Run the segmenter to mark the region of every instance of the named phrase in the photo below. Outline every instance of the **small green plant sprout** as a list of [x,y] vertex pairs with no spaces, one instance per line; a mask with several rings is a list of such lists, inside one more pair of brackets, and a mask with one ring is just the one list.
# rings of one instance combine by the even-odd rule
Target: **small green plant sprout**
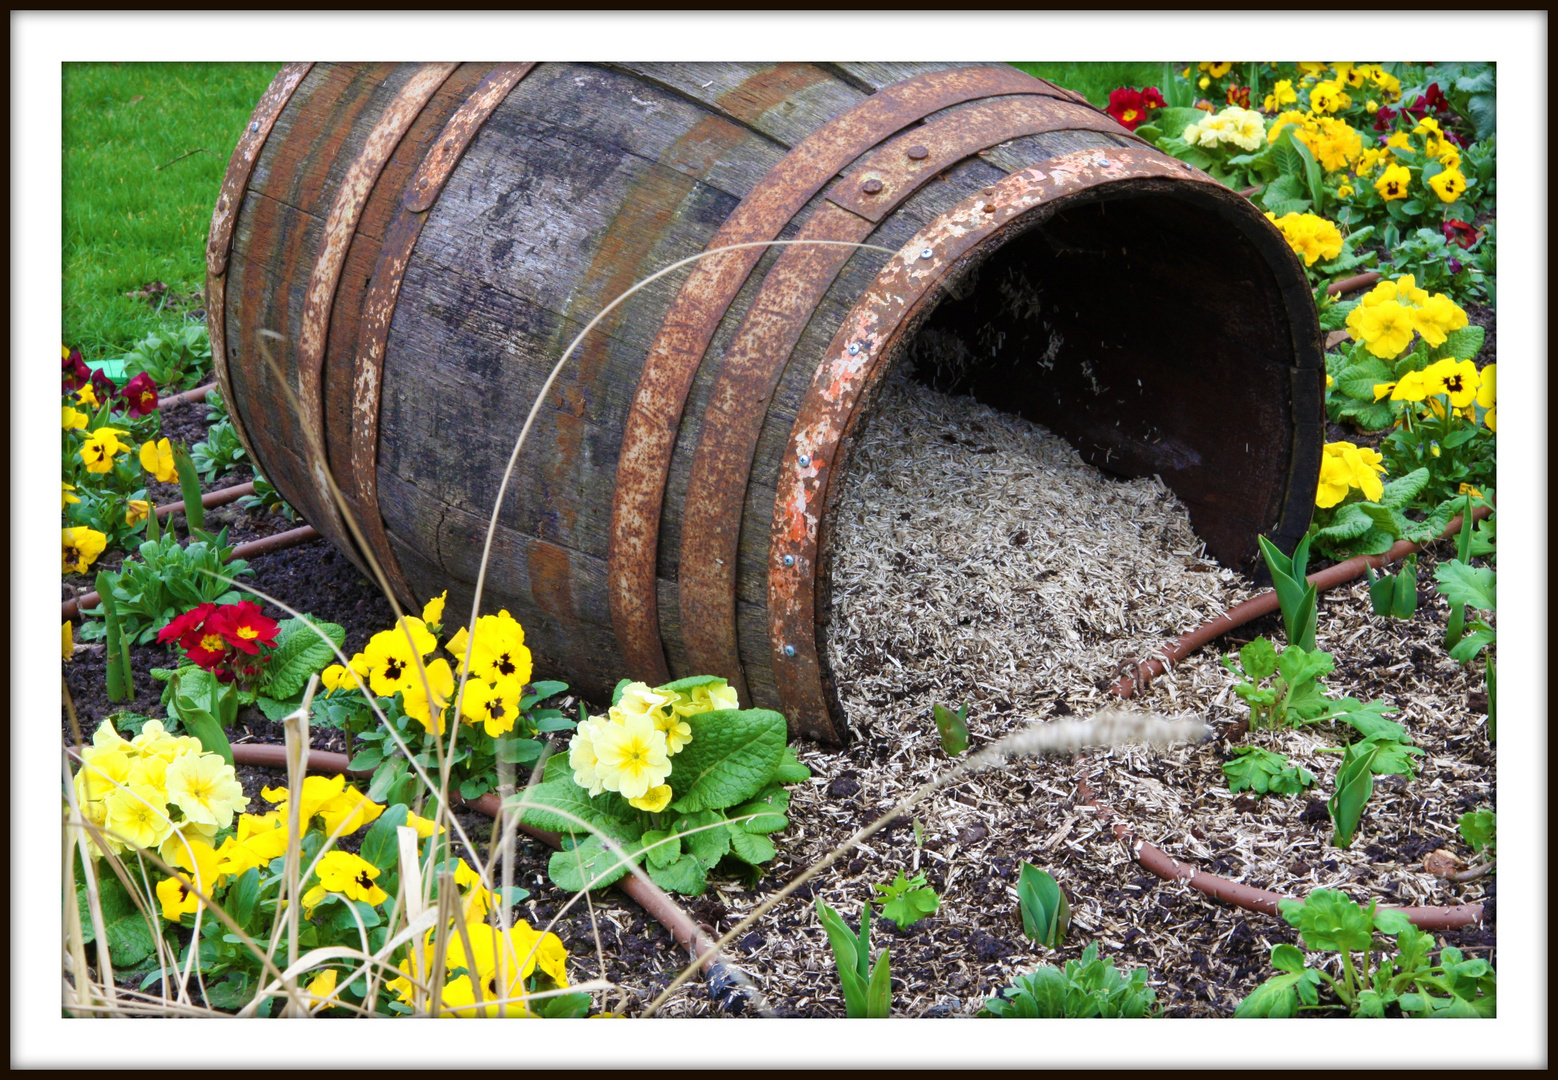
[[1496,814],[1488,809],[1465,813],[1460,819],[1458,826],[1461,837],[1474,853],[1491,852],[1496,848]]
[[1365,567],[1373,609],[1376,616],[1400,619],[1408,619],[1415,613],[1417,605],[1417,557],[1415,553],[1406,559],[1397,574],[1375,577],[1370,567]]
[[[1444,947],[1436,964],[1428,956],[1436,943],[1431,935],[1417,929],[1400,910],[1378,908],[1375,900],[1366,910],[1338,890],[1317,889],[1303,901],[1284,899],[1278,905],[1283,918],[1298,930],[1307,950],[1340,954],[1341,978],[1318,966],[1308,966],[1303,952],[1291,944],[1279,944],[1272,949],[1271,962],[1280,972],[1256,988],[1235,1010],[1235,1018],[1292,1017],[1301,1011],[1344,1010],[1353,1017],[1383,1017],[1393,1004],[1408,1017],[1492,1017],[1496,1015],[1496,977],[1493,969],[1484,959],[1466,960],[1458,948]],[[1322,990],[1328,990],[1338,1000],[1321,1003]],[[1377,936],[1395,939],[1394,948],[1378,941]]]
[[1069,902],[1058,884],[1050,874],[1024,862],[1019,873],[1018,892],[1019,907],[1025,936],[1050,948],[1058,948],[1069,928],[1070,915]]
[[119,576],[108,572],[99,572],[96,577],[96,587],[99,593],[104,617],[105,641],[106,687],[109,699],[114,702],[133,700],[135,694],[130,656],[130,642],[123,630],[113,591]]
[[872,885],[879,894],[882,916],[893,921],[902,930],[937,911],[939,907],[939,899],[935,891],[927,885],[926,875],[920,873],[908,880],[900,869],[891,885]]
[[1438,590],[1452,606],[1446,641],[1451,657],[1462,663],[1470,662],[1484,649],[1495,643],[1496,634],[1493,628],[1482,619],[1474,619],[1467,625],[1464,613],[1468,607],[1492,612],[1496,606],[1496,572],[1489,568],[1474,568],[1459,560],[1443,563],[1434,571]]
[[1260,536],[1258,540],[1277,595],[1289,644],[1314,653],[1317,622],[1317,588],[1307,581],[1305,574],[1311,538],[1307,536],[1299,542],[1291,557],[1285,555],[1267,538]]
[[940,736],[942,748],[950,756],[955,757],[965,752],[968,747],[968,730],[966,721],[969,706],[965,703],[955,712],[938,704],[933,704],[933,717]]
[[1295,795],[1315,782],[1315,777],[1302,767],[1292,765],[1286,756],[1256,747],[1238,747],[1233,750],[1235,756],[1223,764],[1222,769],[1227,779],[1231,793],[1249,791],[1260,797],[1268,794],[1283,795]]
[[891,1012],[891,994],[889,954],[884,948],[874,966],[870,965],[869,936],[871,904],[863,905],[859,934],[855,934],[834,910],[819,897],[815,901],[816,912],[832,946],[845,1002],[847,1018],[887,1018]]
[[1331,714],[1334,704],[1323,696],[1320,679],[1334,669],[1330,653],[1289,645],[1279,656],[1269,640],[1257,638],[1239,650],[1237,668],[1229,657],[1224,658],[1225,665],[1237,675],[1242,674],[1246,680],[1235,685],[1234,692],[1251,708],[1250,727],[1252,731],[1293,726],[1302,720],[1314,720]]
[[1147,985],[1148,971],[1142,967],[1122,972],[1116,968],[1114,958],[1099,961],[1097,942],[1089,944],[1078,960],[1068,961],[1063,969],[1043,964],[984,1002],[979,1016],[995,1018],[1141,1018],[1156,1015],[1155,991]]

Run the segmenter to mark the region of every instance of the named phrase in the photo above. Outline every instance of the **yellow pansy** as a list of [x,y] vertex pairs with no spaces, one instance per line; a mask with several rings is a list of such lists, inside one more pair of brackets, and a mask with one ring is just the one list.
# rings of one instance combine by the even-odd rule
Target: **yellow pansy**
[[144,469],[154,475],[158,481],[166,483],[176,482],[178,478],[171,443],[166,437],[158,441],[147,441],[140,447],[140,461]]

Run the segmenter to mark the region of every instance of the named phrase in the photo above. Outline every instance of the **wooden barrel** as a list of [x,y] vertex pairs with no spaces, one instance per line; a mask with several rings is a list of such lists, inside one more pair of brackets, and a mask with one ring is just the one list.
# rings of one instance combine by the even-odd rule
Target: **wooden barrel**
[[237,430],[259,466],[300,513],[366,569],[370,552],[407,605],[449,588],[451,619],[469,605],[493,501],[524,416],[568,341],[606,305],[648,274],[710,248],[779,239],[835,242],[725,251],[659,280],[613,310],[585,340],[545,400],[501,508],[483,610],[506,607],[523,623],[540,672],[564,678],[599,701],[623,675],[655,683],[690,672],[727,676],[747,702],[783,710],[796,733],[833,742],[846,736],[825,659],[831,502],[883,375],[900,361],[929,370],[956,352],[942,383],[1051,426],[1098,466],[1126,475],[1157,474],[1184,499],[1209,550],[1227,564],[1251,561],[1260,532],[1291,548],[1310,521],[1322,443],[1323,364],[1316,314],[1300,264],[1260,211],[1206,176],[1150,147],[1075,94],[997,64],[287,64],[259,104],[229,166],[208,241],[208,313],[218,374]]

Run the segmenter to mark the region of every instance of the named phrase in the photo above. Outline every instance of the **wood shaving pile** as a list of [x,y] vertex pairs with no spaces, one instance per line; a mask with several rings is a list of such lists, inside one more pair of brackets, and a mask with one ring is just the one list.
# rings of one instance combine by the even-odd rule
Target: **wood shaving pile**
[[[971,1016],[986,998],[1041,963],[1064,964],[1094,941],[1124,969],[1145,965],[1166,1016],[1225,1016],[1271,972],[1270,947],[1299,940],[1282,919],[1240,911],[1144,871],[1110,830],[1121,819],[1173,856],[1239,881],[1300,896],[1323,884],[1397,903],[1451,904],[1484,899],[1491,919],[1494,876],[1456,885],[1425,872],[1422,859],[1438,847],[1475,862],[1454,832],[1460,813],[1493,805],[1494,758],[1476,702],[1480,679],[1443,654],[1444,603],[1426,589],[1433,558],[1425,555],[1423,602],[1410,623],[1374,618],[1364,582],[1321,596],[1319,646],[1337,654],[1329,692],[1389,700],[1426,756],[1414,782],[1382,776],[1351,850],[1335,849],[1325,808],[1338,756],[1316,752],[1354,737],[1350,729],[1256,734],[1253,743],[1288,754],[1318,778],[1306,796],[1257,800],[1229,794],[1220,766],[1244,739],[1024,759],[961,777],[858,846],[738,935],[726,954],[764,991],[767,1007],[780,1016],[844,1016],[833,956],[812,907],[819,896],[857,926],[864,904],[899,871],[926,874],[941,910],[904,931],[874,919],[873,951],[890,948],[894,1016]],[[968,703],[972,751],[1035,720],[1090,716],[1117,702],[1109,692],[1121,669],[1254,592],[1253,582],[1206,559],[1181,504],[1156,479],[1114,480],[1083,463],[1065,441],[1022,419],[902,381],[887,387],[854,455],[836,526],[828,655],[855,740],[843,750],[795,745],[814,777],[792,788],[789,828],[773,836],[780,854],[754,888],[715,876],[706,895],[681,901],[699,920],[720,933],[951,764],[932,722],[931,706]],[[620,986],[612,1006],[632,1015],[652,1001],[687,960],[658,925],[621,899],[596,903],[605,974]],[[1199,652],[1153,683],[1130,706],[1227,730],[1246,713],[1218,656],[1261,633],[1281,641],[1280,622],[1270,616]],[[1052,873],[1072,901],[1072,930],[1061,949],[1048,950],[1023,936],[1015,886],[1024,860]],[[558,927],[584,972],[596,974],[595,928],[572,913]],[[696,977],[667,1000],[663,1016],[724,1015]],[[1494,931],[1477,927],[1435,936],[1494,961]],[[1107,822],[1074,795],[1082,778],[1117,815]],[[530,916],[546,920],[557,894],[537,878]]]

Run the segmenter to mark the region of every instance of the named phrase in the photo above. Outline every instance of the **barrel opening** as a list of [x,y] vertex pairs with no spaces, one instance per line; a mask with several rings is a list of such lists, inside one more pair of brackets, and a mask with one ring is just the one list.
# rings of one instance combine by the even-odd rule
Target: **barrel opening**
[[[1157,475],[1189,506],[1194,527],[1219,562],[1245,566],[1257,555],[1256,536],[1280,525],[1295,455],[1294,368],[1319,364],[1318,348],[1306,357],[1290,307],[1296,265],[1288,251],[1273,252],[1256,212],[1178,185],[1148,183],[1107,187],[1054,205],[1018,233],[1001,236],[948,288],[940,304],[903,343],[899,361],[918,380],[1042,424],[1071,442],[1089,463],[1126,477]],[[1310,302],[1299,273],[1300,300]]]

